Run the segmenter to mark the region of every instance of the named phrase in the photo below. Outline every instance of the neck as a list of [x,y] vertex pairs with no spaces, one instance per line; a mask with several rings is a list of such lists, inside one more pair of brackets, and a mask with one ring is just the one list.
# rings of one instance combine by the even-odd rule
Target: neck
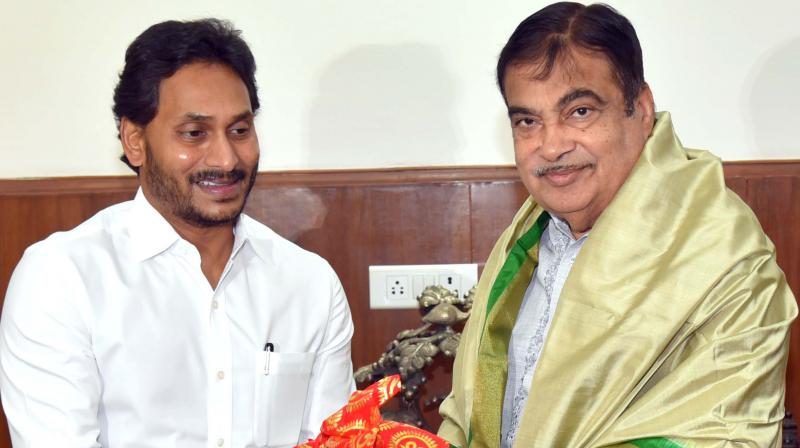
[[574,230],[572,226],[570,226],[570,229],[573,236],[576,240],[578,239],[587,233],[591,230],[591,227],[585,228],[582,230],[577,230],[579,231]]
[[216,289],[224,269],[232,253],[234,240],[233,223],[210,227],[199,227],[182,222],[178,223],[171,223],[178,234],[184,239],[196,247],[201,257],[201,269],[212,288]]
[[203,227],[189,222],[173,213],[162,201],[154,199],[149,190],[147,183],[143,181],[142,186],[144,194],[148,201],[173,228],[180,237],[195,246],[201,256],[201,270],[212,288],[216,289],[224,269],[229,259],[233,249],[234,237],[233,229],[235,224],[232,222],[215,226]]
[[597,217],[589,215],[585,213],[576,213],[558,214],[550,212],[551,214],[556,216],[567,223],[574,238],[578,239],[589,232],[592,228]]

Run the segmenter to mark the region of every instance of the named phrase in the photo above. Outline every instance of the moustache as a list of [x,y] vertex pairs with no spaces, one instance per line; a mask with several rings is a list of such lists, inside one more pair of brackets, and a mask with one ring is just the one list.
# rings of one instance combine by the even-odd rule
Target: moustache
[[206,170],[193,173],[189,176],[189,181],[192,183],[196,183],[204,181],[214,181],[237,182],[245,178],[247,173],[240,169],[234,169],[234,170],[227,172],[220,170]]
[[533,172],[536,177],[541,177],[554,172],[559,172],[577,170],[587,168],[593,168],[596,166],[594,163],[590,163],[557,164],[555,165],[543,166],[535,168]]

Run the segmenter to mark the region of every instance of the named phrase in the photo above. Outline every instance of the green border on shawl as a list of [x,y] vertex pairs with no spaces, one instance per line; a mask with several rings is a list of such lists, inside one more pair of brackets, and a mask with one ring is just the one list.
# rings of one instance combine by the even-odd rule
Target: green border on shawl
[[682,445],[670,439],[657,437],[658,438],[648,438],[638,439],[626,442],[639,448],[684,448]]
[[[487,319],[482,329],[479,344],[482,341],[490,313],[502,295],[511,283],[513,279],[522,266],[527,257],[527,253],[532,247],[538,243],[545,228],[551,216],[545,211],[543,211],[532,227],[515,242],[510,251],[490,290],[489,297],[487,301],[486,312]],[[473,438],[473,430],[471,424],[467,436],[467,448],[471,445]]]
[[[486,316],[488,316],[500,297],[507,288],[526,259],[528,250],[538,243],[550,217],[548,213],[543,211],[532,227],[518,239],[512,247],[506,259],[491,288],[486,308]],[[486,325],[485,324],[481,332],[481,341]]]

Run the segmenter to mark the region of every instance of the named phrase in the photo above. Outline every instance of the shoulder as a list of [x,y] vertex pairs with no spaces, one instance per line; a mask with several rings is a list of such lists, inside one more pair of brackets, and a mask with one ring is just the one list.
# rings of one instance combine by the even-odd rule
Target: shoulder
[[774,246],[763,230],[758,218],[750,207],[737,194],[728,187],[724,176],[721,159],[709,152],[697,150],[687,149],[687,162],[681,176],[675,176],[676,180],[681,179],[674,185],[683,185],[683,201],[675,208],[678,215],[686,216],[684,223],[686,233],[693,231],[702,231],[704,237],[718,245],[735,244],[738,249],[730,259],[735,262],[761,253],[774,253]]
[[102,267],[109,266],[108,259],[114,255],[114,230],[120,220],[125,220],[129,204],[121,203],[102,210],[73,229],[57,232],[27,248],[12,274],[5,296],[3,314],[18,321],[38,322],[44,316],[74,316],[76,312],[83,317],[74,321],[85,319],[88,314],[88,287],[92,280],[101,276]]
[[107,207],[74,228],[70,230],[56,232],[27,248],[23,255],[22,261],[40,263],[65,263],[70,260],[79,265],[83,261],[90,260],[104,252],[112,251],[116,241],[125,231],[125,224],[128,222],[132,205],[132,200]]

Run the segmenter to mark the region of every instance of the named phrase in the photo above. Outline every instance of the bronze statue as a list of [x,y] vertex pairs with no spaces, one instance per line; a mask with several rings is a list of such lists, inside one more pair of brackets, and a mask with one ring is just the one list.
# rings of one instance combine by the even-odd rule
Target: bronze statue
[[415,329],[401,331],[376,362],[359,368],[355,373],[357,383],[368,384],[393,374],[400,374],[403,385],[403,392],[399,395],[400,403],[399,410],[385,410],[381,413],[385,419],[407,423],[425,429],[431,428],[423,418],[419,401],[420,387],[427,381],[423,370],[440,354],[454,359],[459,343],[461,333],[452,328],[468,319],[474,294],[474,288],[464,297],[458,297],[444,286],[428,286],[417,299],[419,306],[423,313],[422,320],[425,324]]

